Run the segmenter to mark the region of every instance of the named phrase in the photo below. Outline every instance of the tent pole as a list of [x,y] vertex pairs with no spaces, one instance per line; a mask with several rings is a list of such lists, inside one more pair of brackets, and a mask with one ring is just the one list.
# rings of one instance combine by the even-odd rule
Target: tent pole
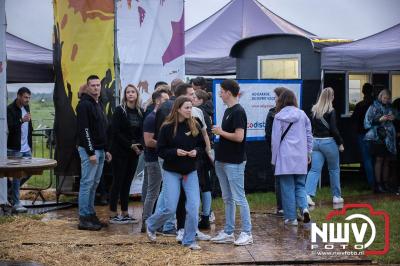
[[119,57],[118,53],[117,38],[118,26],[117,22],[118,2],[120,2],[120,0],[116,0],[115,2],[114,0],[114,65],[115,81],[114,92],[115,106],[118,106],[120,103],[120,93],[121,89],[120,74],[119,72],[120,68]]
[[324,71],[322,68],[321,73],[321,85],[320,89],[322,90],[324,87]]
[[346,103],[345,108],[345,115],[348,115],[349,113],[349,71],[346,71],[345,74],[345,105]]
[[7,149],[7,114],[6,116],[7,110],[7,102],[6,73],[6,67],[7,63],[6,58],[6,24],[5,5],[5,1],[0,1],[0,18],[1,22],[0,27],[0,38],[1,42],[0,60],[1,65],[0,66],[0,130],[0,159],[5,159],[7,155],[6,151]]

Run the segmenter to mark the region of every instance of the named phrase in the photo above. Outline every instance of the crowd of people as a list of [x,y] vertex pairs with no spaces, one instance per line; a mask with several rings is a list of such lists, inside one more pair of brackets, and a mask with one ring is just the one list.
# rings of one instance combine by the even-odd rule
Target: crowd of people
[[[111,142],[107,143],[107,131],[106,118],[99,100],[100,94],[99,78],[91,75],[87,80],[87,85],[81,96],[77,107],[78,139],[78,148],[81,159],[81,177],[79,195],[79,230],[98,230],[107,225],[97,217],[94,207],[94,199],[97,186],[99,182],[104,161],[111,161],[113,170],[113,181],[110,194],[110,217],[108,222],[115,224],[135,223],[139,222],[128,214],[129,191],[138,162],[139,157],[144,151],[145,169],[143,191],[144,198],[141,231],[146,232],[149,239],[155,242],[157,231],[167,236],[176,236],[177,241],[194,250],[201,249],[196,240],[208,240],[218,243],[231,243],[237,245],[247,245],[252,243],[250,210],[246,199],[244,187],[244,172],[246,161],[245,148],[247,121],[245,110],[238,104],[239,84],[233,80],[227,80],[221,83],[220,96],[228,107],[221,126],[213,126],[212,122],[213,108],[209,93],[205,92],[205,83],[203,78],[197,78],[190,84],[175,79],[170,86],[163,82],[157,83],[150,101],[140,105],[140,93],[134,85],[129,84],[124,88],[121,105],[116,108],[112,116],[111,127]],[[214,238],[202,232],[198,229],[209,229],[211,217],[211,181],[210,172],[214,167],[220,183],[225,207],[226,218],[225,227]],[[235,240],[234,236],[236,204],[240,206],[242,232]],[[219,136],[219,140],[212,151],[212,134]],[[201,219],[198,218],[201,203]],[[118,213],[118,201],[121,207]]]
[[[142,103],[140,90],[132,84],[127,85],[122,92],[121,103],[114,111],[109,122],[99,99],[101,86],[99,77],[91,74],[80,90],[80,100],[76,108],[78,133],[77,147],[81,161],[81,173],[79,193],[79,230],[100,230],[110,224],[140,223],[128,213],[129,194],[140,156],[144,155],[143,209],[140,232],[146,233],[150,241],[156,241],[158,233],[168,236],[175,236],[178,242],[194,250],[201,249],[197,241],[242,245],[253,244],[251,214],[244,187],[246,159],[245,149],[247,129],[247,118],[245,110],[238,101],[240,86],[235,80],[227,79],[220,84],[219,95],[226,107],[220,126],[213,123],[213,103],[204,78],[199,77],[188,83],[178,79],[172,81],[170,86],[164,82],[158,82],[150,99]],[[269,110],[266,120],[265,137],[275,178],[277,214],[283,216],[285,225],[297,226],[299,220],[306,224],[311,221],[309,208],[313,205],[324,163],[327,162],[333,204],[343,203],[340,181],[340,152],[344,152],[344,143],[337,126],[337,114],[333,107],[334,91],[329,87],[322,90],[309,116],[299,108],[295,94],[289,89],[279,87],[274,90],[276,106]],[[356,105],[352,118],[356,127],[363,165],[369,183],[376,193],[386,192],[391,159],[397,155],[399,133],[399,101],[391,103],[389,90],[385,90],[375,93],[371,84],[364,84],[363,89],[364,99]],[[8,156],[30,157],[32,146],[32,122],[29,110],[30,90],[24,87],[17,92],[17,99],[7,108],[8,130]],[[100,181],[105,161],[111,163],[113,176],[109,202],[109,219],[106,223],[98,218],[94,205],[96,190]],[[213,170],[216,174],[221,189],[225,212],[224,228],[212,237],[199,230],[210,229],[210,224],[213,220],[211,174]],[[10,200],[17,213],[26,211],[19,199],[19,188],[29,177],[21,179],[14,178],[10,184]],[[240,211],[240,234],[235,238],[235,215],[237,205]],[[215,135],[218,141],[212,142]]]

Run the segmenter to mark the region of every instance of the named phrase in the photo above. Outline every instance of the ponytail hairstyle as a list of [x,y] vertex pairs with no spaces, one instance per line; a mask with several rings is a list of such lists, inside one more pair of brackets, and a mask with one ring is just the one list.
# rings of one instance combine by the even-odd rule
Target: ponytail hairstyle
[[322,118],[325,113],[330,113],[333,109],[334,92],[332,88],[331,87],[327,87],[322,90],[319,96],[317,103],[311,109],[313,117],[317,118],[318,119]]

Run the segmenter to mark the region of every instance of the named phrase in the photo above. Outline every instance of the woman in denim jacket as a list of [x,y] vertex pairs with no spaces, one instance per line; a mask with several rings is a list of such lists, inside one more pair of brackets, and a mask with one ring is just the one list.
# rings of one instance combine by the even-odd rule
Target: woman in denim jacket
[[365,140],[370,141],[371,143],[371,153],[374,158],[375,156],[375,192],[380,193],[387,192],[384,182],[387,181],[389,174],[389,165],[390,157],[395,156],[397,152],[396,145],[396,131],[393,122],[395,118],[394,115],[393,110],[390,104],[390,92],[387,90],[382,90],[379,94],[377,99],[369,108],[366,114],[364,122],[364,126],[368,131],[365,136]]

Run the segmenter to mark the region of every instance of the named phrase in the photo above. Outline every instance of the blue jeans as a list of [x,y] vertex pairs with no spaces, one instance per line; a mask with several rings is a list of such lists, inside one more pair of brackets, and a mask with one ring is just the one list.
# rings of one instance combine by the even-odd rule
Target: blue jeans
[[365,135],[366,134],[359,134],[358,137],[358,143],[360,150],[362,158],[363,165],[367,179],[368,183],[372,189],[374,187],[375,179],[375,177],[373,165],[373,161],[372,157],[370,153],[370,142],[365,140],[364,141]]
[[280,181],[280,185],[284,215],[284,219],[290,219],[292,220],[297,218],[296,207],[298,207],[302,211],[308,207],[306,196],[305,183],[306,175],[298,175],[292,174],[294,175],[278,175],[277,177]]
[[308,173],[306,183],[306,190],[307,194],[311,196],[315,196],[318,182],[325,160],[327,161],[330,179],[330,184],[332,195],[337,197],[341,197],[340,178],[339,152],[337,144],[333,138],[327,139],[314,139],[313,143],[313,147],[311,167],[310,171]]
[[186,203],[185,207],[186,211],[185,230],[182,242],[183,245],[189,245],[195,242],[195,238],[198,225],[198,214],[200,202],[200,195],[197,171],[190,172],[184,180],[181,174],[164,170],[162,192],[164,195],[164,204],[163,208],[157,209],[155,213],[150,217],[146,221],[148,229],[154,233],[159,228],[176,213],[177,206],[180,194],[180,188],[182,184],[186,197]]
[[78,151],[81,159],[81,175],[80,184],[78,206],[79,204],[79,216],[85,216],[94,215],[96,214],[94,206],[94,202],[95,198],[96,190],[101,178],[105,158],[105,154],[104,150],[95,150],[95,153],[97,160],[95,164],[92,164],[89,160],[89,156],[86,151],[83,147],[78,147]]
[[[175,215],[174,215],[166,221],[162,228],[163,231],[170,231],[175,229],[175,225],[176,221]],[[156,206],[156,210],[160,210],[161,211],[164,207],[165,206],[164,197],[165,193],[163,193],[163,189],[161,189],[161,191],[158,197]],[[165,172],[162,166],[163,166],[163,159],[159,157],[158,160],[159,165],[160,167],[162,179],[164,178]],[[163,188],[163,184],[162,182],[162,186]]]
[[211,212],[212,196],[210,191],[206,191],[208,192],[203,192],[201,193],[202,205],[202,214],[205,216],[209,216]]
[[239,164],[234,164],[226,163],[215,161],[215,170],[218,177],[222,193],[222,197],[225,205],[225,223],[224,232],[228,234],[233,234],[235,227],[235,216],[236,204],[240,206],[241,224],[242,226],[241,231],[247,233],[251,233],[252,226],[251,223],[250,211],[248,203],[246,197],[244,187],[244,173],[246,162]]
[[[25,176],[27,177],[19,178],[13,178],[12,183],[12,193],[11,198],[14,206],[15,205],[19,205],[20,203],[20,187],[32,176]],[[8,148],[7,152],[7,156],[16,157],[22,157],[31,158],[32,156],[31,151],[26,152],[22,152],[15,150],[9,150]]]

